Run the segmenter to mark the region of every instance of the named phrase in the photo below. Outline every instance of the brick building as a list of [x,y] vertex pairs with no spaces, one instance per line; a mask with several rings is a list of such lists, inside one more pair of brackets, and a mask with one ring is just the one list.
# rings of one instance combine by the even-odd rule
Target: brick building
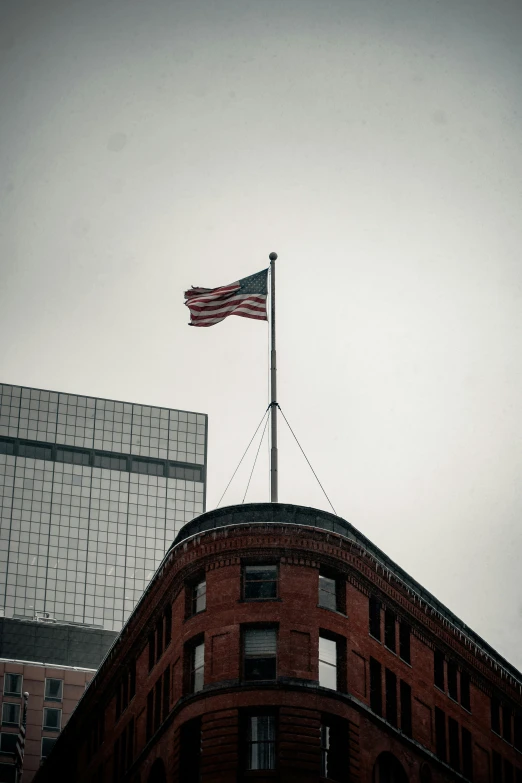
[[522,675],[487,644],[347,522],[328,513],[284,504],[251,504],[206,513],[184,526],[35,779],[36,783],[53,781],[155,783],[230,783],[240,781],[391,783],[467,780],[476,783],[522,783]]

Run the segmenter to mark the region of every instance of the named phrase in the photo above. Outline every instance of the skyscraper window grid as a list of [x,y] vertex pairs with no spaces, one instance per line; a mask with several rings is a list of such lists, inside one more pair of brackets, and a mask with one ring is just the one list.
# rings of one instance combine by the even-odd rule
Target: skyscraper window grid
[[[0,438],[14,440],[0,445],[0,476],[1,521],[0,526],[0,606],[7,617],[33,617],[45,612],[57,620],[99,625],[111,630],[120,629],[181,526],[204,510],[205,471],[207,419],[206,415],[0,384]],[[196,468],[200,481],[171,477],[173,470],[164,463],[153,466],[161,475],[150,475],[129,471],[131,454],[144,458],[175,461],[181,467]],[[61,462],[54,445],[116,453],[121,459],[111,459],[123,469],[98,468],[88,454],[75,454],[87,465]],[[15,438],[40,444],[35,453],[43,459],[20,455],[35,451]],[[192,468],[186,475],[198,478]],[[13,443],[19,444],[15,455]]]

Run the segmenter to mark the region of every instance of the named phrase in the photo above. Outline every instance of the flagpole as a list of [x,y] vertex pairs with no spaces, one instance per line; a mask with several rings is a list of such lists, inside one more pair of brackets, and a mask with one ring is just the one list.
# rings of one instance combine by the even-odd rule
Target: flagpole
[[271,274],[271,366],[270,370],[271,386],[271,399],[270,403],[271,413],[271,447],[270,470],[271,502],[278,503],[278,460],[277,437],[277,384],[276,341],[275,318],[275,263],[278,254],[272,251],[269,255]]

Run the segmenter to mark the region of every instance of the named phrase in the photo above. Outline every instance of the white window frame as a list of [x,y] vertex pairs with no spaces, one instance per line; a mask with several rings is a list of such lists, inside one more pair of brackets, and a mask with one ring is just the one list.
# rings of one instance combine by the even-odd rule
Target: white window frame
[[[1,724],[7,726],[19,726],[20,724],[21,705],[19,703],[3,701],[2,705],[2,709]],[[11,722],[4,720],[4,708],[9,706],[18,707],[18,722]]]
[[[21,673],[11,672],[6,671],[4,674],[4,685],[3,694],[7,696],[16,696],[21,698],[23,690],[23,676]],[[15,676],[20,677],[21,682],[20,689],[20,693],[16,692],[8,691],[6,690],[7,676]]]
[[[59,678],[47,677],[45,679],[44,701],[63,702],[63,697],[64,683],[63,679]],[[60,697],[47,696],[47,684],[51,680],[61,682]]]

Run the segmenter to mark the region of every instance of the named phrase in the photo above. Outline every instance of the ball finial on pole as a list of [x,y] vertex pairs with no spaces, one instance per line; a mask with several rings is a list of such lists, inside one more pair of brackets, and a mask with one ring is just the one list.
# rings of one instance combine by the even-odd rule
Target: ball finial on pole
[[270,262],[271,261],[273,261],[277,260],[277,253],[273,252],[272,251],[269,255]]

